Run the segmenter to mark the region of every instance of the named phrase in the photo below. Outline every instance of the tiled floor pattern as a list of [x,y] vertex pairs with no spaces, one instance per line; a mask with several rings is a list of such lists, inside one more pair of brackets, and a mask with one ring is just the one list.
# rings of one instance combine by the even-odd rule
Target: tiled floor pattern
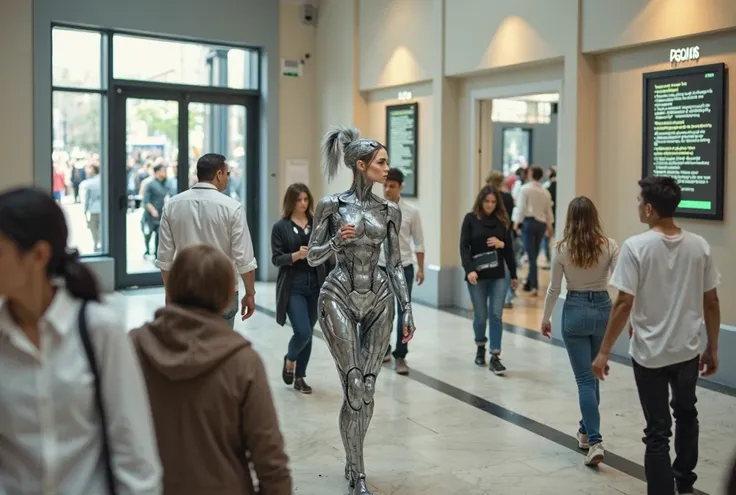
[[[401,377],[385,367],[378,381],[375,412],[365,449],[368,478],[375,495],[468,495],[645,494],[645,484],[639,479],[644,448],[641,442],[643,422],[630,368],[615,363],[602,389],[602,424],[606,449],[620,457],[623,472],[603,464],[597,471],[582,466],[582,456],[570,447],[579,413],[575,384],[564,349],[508,332],[504,336],[504,363],[510,368],[506,377],[497,377],[471,363],[474,351],[470,323],[466,318],[424,307],[414,309],[418,329],[409,356],[415,376]],[[342,475],[344,456],[336,424],[341,401],[341,393],[331,356],[323,341],[316,338],[307,380],[316,392],[311,396],[301,396],[280,382],[281,361],[291,332],[289,327],[278,327],[266,311],[274,307],[274,284],[258,284],[257,302],[264,310],[237,328],[250,339],[266,362],[296,482],[296,493],[311,495],[348,494]],[[701,446],[698,489],[713,495],[723,493],[724,475],[734,452],[734,439],[724,432],[736,431],[736,398],[700,388]],[[131,329],[147,319],[163,302],[162,291],[142,291],[138,294],[113,296]],[[495,409],[498,414],[486,412],[483,407]],[[454,395],[441,387],[456,391]]]

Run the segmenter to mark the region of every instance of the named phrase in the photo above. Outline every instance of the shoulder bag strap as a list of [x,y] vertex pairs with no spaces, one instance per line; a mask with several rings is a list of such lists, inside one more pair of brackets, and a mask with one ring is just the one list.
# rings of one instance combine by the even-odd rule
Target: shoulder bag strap
[[102,439],[102,453],[107,483],[110,495],[116,495],[117,491],[115,483],[116,478],[113,471],[109,437],[107,417],[105,411],[102,392],[101,379],[96,357],[87,326],[86,313],[87,301],[84,301],[79,311],[78,322],[79,332],[87,359],[94,378],[94,397],[95,407],[99,415]]

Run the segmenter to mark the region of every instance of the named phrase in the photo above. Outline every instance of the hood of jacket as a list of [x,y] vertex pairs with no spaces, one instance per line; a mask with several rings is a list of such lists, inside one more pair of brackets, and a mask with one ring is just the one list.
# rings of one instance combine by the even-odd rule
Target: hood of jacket
[[190,380],[208,373],[241,349],[250,346],[250,342],[228,326],[222,316],[174,306],[168,306],[157,311],[153,321],[131,332],[139,353],[159,372],[171,381]]

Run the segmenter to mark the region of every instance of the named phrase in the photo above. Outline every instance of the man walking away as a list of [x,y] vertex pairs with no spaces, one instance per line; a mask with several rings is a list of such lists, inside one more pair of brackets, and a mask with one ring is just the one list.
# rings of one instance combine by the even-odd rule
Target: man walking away
[[521,236],[523,245],[528,258],[529,266],[528,275],[524,290],[536,297],[539,286],[538,281],[538,260],[540,247],[545,234],[552,238],[553,211],[551,195],[540,183],[544,173],[540,166],[531,166],[531,180],[521,187],[513,214],[513,219],[517,233],[521,228]]
[[[210,153],[202,156],[197,163],[197,174],[198,182],[188,190],[171,198],[164,207],[160,228],[160,241],[156,265],[161,271],[165,287],[177,252],[188,246],[196,244],[206,244],[216,247],[226,254],[233,262],[236,273],[242,278],[246,292],[242,300],[241,314],[243,321],[253,315],[255,308],[255,270],[257,266],[250,234],[243,205],[223,193],[227,188],[230,171],[224,155]],[[233,328],[238,309],[238,288],[236,284],[232,305],[223,316]]]
[[[673,217],[681,199],[681,189],[674,179],[667,177],[641,179],[638,210],[640,221],[649,225],[649,231],[630,238],[623,244],[610,284],[619,290],[599,354],[593,364],[593,371],[601,380],[607,372],[609,354],[623,328],[630,324],[632,334],[630,346],[635,379],[646,422],[645,435],[645,469],[648,495],[673,495],[676,486],[678,494],[691,494],[697,477],[694,471],[697,463],[699,428],[696,405],[696,385],[700,371],[704,377],[714,374],[718,368],[717,348],[720,323],[720,311],[717,290],[721,277],[712,259],[710,246],[702,237],[679,228],[674,222]],[[669,450],[672,422],[669,406],[673,409],[675,421],[675,461],[671,463]],[[701,356],[700,329],[704,319],[708,342]]]
[[[411,298],[412,287],[415,277],[413,259],[416,253],[417,265],[416,278],[417,284],[421,285],[424,279],[424,241],[420,215],[418,209],[401,199],[401,192],[403,188],[404,176],[400,169],[391,168],[388,173],[384,186],[384,197],[398,204],[402,218],[399,235],[401,258],[404,268],[405,277]],[[397,302],[397,334],[396,347],[392,353],[395,360],[395,371],[401,375],[409,374],[409,368],[406,362],[406,357],[408,353],[408,345],[403,342],[402,313]],[[386,262],[384,252],[382,248],[379,260],[379,266],[385,270]],[[391,345],[390,345],[384,358],[384,362],[390,362]]]

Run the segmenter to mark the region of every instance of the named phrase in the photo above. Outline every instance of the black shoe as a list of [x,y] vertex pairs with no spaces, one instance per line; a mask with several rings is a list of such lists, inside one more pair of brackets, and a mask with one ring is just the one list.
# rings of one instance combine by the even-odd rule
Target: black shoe
[[477,346],[476,356],[474,361],[476,365],[481,366],[485,366],[486,362],[485,359],[486,347],[484,346]]
[[294,384],[294,373],[293,371],[289,371],[287,367],[287,356],[284,356],[283,361],[282,374],[282,378],[285,384],[290,385]]
[[501,362],[500,358],[495,354],[490,357],[489,370],[497,375],[502,375],[506,372],[506,368]]
[[306,383],[304,379],[305,378],[297,378],[294,382],[294,389],[300,393],[308,395],[312,393],[312,388],[308,385]]

